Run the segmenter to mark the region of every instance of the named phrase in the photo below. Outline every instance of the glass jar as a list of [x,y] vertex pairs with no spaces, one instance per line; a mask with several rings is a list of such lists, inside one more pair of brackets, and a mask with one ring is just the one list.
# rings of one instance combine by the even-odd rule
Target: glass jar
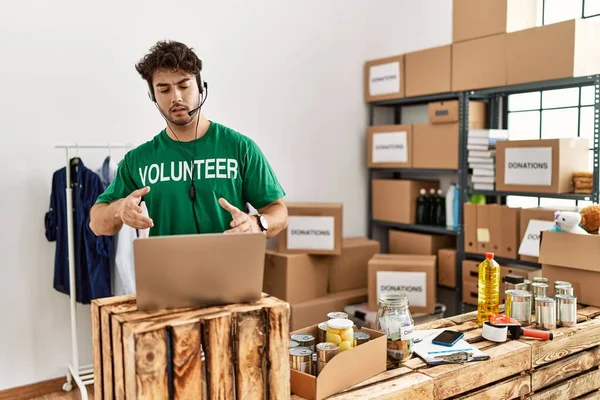
[[377,317],[376,326],[376,330],[386,333],[387,337],[387,350],[388,360],[394,362],[398,363],[407,361],[413,355],[413,339],[414,323],[409,308],[409,303],[406,294],[402,293],[395,293],[393,294],[384,294],[379,297],[379,307]]
[[350,349],[354,346],[354,332],[353,328],[354,324],[352,320],[346,319],[332,319],[327,321],[327,332],[326,336],[327,342],[339,345],[339,353]]

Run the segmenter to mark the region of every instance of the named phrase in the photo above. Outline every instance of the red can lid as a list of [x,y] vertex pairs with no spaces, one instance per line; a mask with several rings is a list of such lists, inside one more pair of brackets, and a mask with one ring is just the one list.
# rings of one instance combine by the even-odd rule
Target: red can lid
[[486,252],[485,255],[486,258],[489,259],[493,259],[494,257],[494,253],[490,252]]

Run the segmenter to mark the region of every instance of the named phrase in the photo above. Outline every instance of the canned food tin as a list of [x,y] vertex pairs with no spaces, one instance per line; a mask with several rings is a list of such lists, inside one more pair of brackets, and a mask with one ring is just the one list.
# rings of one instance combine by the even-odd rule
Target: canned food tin
[[534,277],[534,281],[531,285],[531,291],[533,296],[532,307],[532,311],[537,312],[536,310],[535,303],[535,299],[538,297],[547,297],[548,295],[548,284],[540,282],[535,282],[535,279],[539,279]]
[[354,334],[354,345],[355,347],[359,345],[363,344],[369,341],[370,339],[370,334],[369,334],[365,332],[355,331]]
[[308,348],[314,351],[315,347],[315,339],[314,335],[306,333],[299,333],[301,334],[296,334],[292,335],[291,340],[298,342],[300,346],[298,347],[303,347]]
[[319,343],[316,348],[317,350],[316,354],[317,356],[317,377],[322,370],[333,357],[339,354],[339,345],[333,343],[327,342]]
[[533,283],[543,283],[548,284],[549,282],[548,278],[542,277],[534,277],[533,279]]
[[289,348],[299,347],[299,343],[298,342],[294,340],[290,340],[289,344]]
[[327,316],[328,320],[335,319],[348,319],[348,314],[344,312],[331,312],[327,314]]
[[577,299],[575,296],[563,294],[557,294],[556,296],[557,324],[561,326],[573,326],[577,324]]
[[555,300],[553,298],[545,297],[540,296],[535,298],[536,306],[536,322],[538,327],[547,330],[556,329],[556,316],[557,316]]
[[311,349],[304,347],[297,347],[289,350],[290,366],[292,369],[308,374],[313,375],[313,352]]
[[570,284],[569,286],[565,285],[557,285],[559,286],[555,286],[555,295],[574,295],[574,289]]
[[327,322],[323,322],[318,325],[318,332],[317,343],[322,343],[328,341],[326,340],[327,328]]
[[506,315],[515,319],[523,325],[529,325],[531,322],[531,308],[532,296],[529,292],[522,290],[508,290],[505,292],[506,296]]
[[554,286],[555,290],[557,288],[555,287],[562,286],[572,287],[572,284],[570,282],[564,281],[554,281]]

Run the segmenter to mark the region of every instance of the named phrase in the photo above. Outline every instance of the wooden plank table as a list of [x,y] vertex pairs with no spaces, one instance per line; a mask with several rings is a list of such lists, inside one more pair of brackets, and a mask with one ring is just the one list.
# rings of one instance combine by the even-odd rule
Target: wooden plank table
[[[573,327],[565,327],[554,330],[554,338],[551,342],[534,339],[509,340],[504,343],[493,343],[482,338],[480,329],[475,322],[476,312],[456,316],[417,326],[417,330],[448,328],[465,332],[465,339],[490,356],[489,360],[461,364],[452,364],[429,367],[421,360],[415,356],[399,367],[391,369],[329,398],[334,400],[399,399],[467,399],[471,400],[490,399],[600,399],[600,309],[595,307],[580,307],[578,311],[578,324]],[[292,395],[292,400],[305,400],[300,397]]]

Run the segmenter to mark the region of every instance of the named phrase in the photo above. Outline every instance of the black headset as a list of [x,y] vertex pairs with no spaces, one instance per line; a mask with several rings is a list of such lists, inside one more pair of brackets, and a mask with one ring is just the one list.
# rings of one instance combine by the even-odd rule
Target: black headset
[[[205,90],[208,95],[208,84],[202,80],[201,74],[199,71],[197,75],[196,74],[196,79],[199,90],[199,92],[203,97],[205,92]],[[149,91],[148,95],[152,102],[156,103],[155,93],[151,81],[148,81]],[[189,111],[193,114],[193,112],[197,111],[197,109]],[[203,100],[201,105],[202,105],[204,101]]]

